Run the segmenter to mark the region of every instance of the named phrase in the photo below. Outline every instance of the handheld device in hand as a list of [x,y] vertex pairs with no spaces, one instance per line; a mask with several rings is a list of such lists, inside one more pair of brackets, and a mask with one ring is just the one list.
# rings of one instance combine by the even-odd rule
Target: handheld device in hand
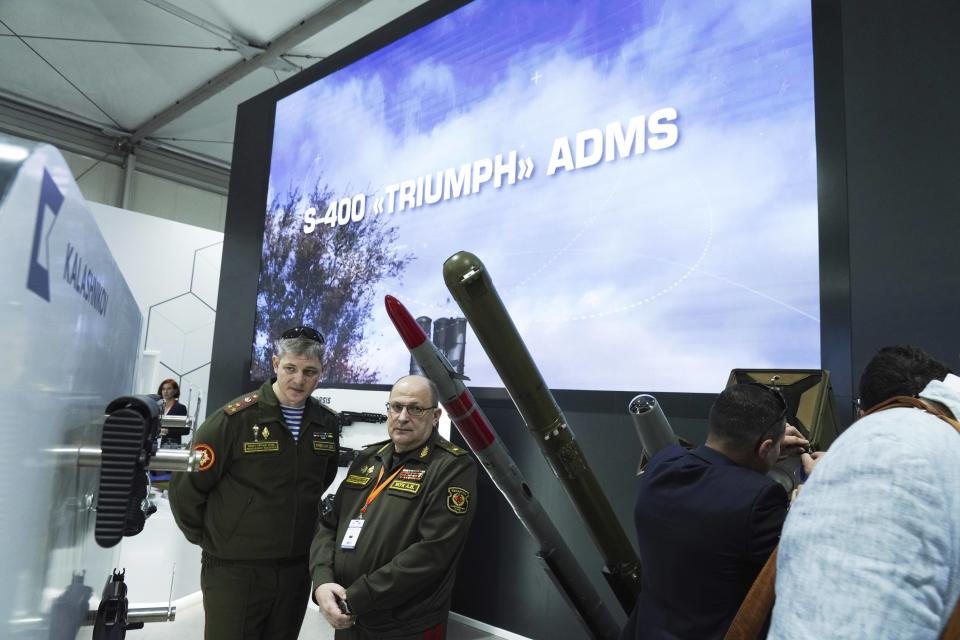
[[346,599],[343,599],[336,595],[336,600],[341,612],[346,615],[351,615],[351,612],[347,603]]

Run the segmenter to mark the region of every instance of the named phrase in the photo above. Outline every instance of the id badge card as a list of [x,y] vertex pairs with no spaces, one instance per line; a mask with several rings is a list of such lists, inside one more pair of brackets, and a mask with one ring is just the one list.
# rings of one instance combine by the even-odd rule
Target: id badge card
[[363,519],[352,519],[349,524],[341,544],[342,549],[350,550],[355,549],[357,540],[363,527],[364,521]]

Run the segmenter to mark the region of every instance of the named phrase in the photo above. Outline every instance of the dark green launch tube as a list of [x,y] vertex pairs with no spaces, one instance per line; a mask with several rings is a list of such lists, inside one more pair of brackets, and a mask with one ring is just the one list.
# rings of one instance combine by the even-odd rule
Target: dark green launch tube
[[559,407],[536,366],[494,286],[491,277],[480,260],[470,252],[458,252],[445,261],[443,269],[445,283],[479,340],[535,440],[581,516],[604,560],[604,575],[624,610],[631,611],[640,592],[640,564],[636,553],[599,485]]

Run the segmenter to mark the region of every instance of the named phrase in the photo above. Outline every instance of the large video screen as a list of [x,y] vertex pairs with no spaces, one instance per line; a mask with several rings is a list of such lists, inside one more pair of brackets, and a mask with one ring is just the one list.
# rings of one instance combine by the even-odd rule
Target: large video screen
[[[277,102],[251,373],[256,380],[270,376],[270,342],[286,327],[300,322],[317,326],[328,338],[326,384],[388,384],[409,371],[410,357],[385,313],[382,296],[392,293],[415,315],[439,319],[463,316],[442,282],[442,264],[454,252],[468,250],[482,259],[546,381],[554,389],[717,392],[733,368],[820,368],[820,312],[811,10],[809,0],[781,0],[758,6],[751,2],[615,0],[475,0]],[[459,362],[475,387],[503,386],[468,326]]]

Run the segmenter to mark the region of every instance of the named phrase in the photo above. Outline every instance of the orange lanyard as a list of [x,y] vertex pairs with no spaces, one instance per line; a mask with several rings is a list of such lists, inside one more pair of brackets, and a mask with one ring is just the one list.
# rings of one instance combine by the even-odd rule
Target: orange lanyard
[[361,516],[365,513],[367,508],[376,498],[388,484],[392,482],[403,469],[403,464],[399,468],[384,481],[380,483],[384,473],[384,467],[380,468],[377,480],[374,488],[366,499],[364,507],[360,511]]

